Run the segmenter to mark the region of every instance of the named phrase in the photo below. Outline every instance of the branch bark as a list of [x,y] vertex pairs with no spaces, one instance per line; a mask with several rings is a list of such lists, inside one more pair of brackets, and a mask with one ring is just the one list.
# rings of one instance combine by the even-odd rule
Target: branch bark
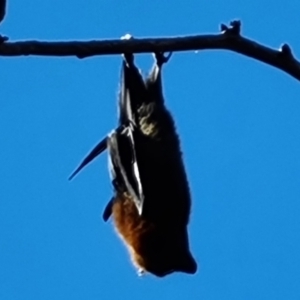
[[290,47],[286,43],[278,50],[270,48],[244,37],[240,35],[241,23],[238,21],[232,21],[229,27],[225,25],[221,24],[221,33],[217,34],[166,38],[150,38],[142,39],[89,41],[81,42],[77,41],[61,42],[24,41],[14,42],[5,42],[0,45],[0,56],[20,56],[24,55],[53,56],[75,56],[79,58],[85,58],[97,55],[106,55],[121,54],[127,52],[137,53],[156,52],[166,52],[200,50],[227,50],[239,53],[270,65],[283,71],[300,81],[300,63],[293,55]]

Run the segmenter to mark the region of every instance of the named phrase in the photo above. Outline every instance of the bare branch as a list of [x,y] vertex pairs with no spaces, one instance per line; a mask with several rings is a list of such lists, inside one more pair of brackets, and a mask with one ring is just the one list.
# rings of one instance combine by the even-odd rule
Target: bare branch
[[199,50],[228,50],[242,54],[260,61],[282,70],[300,81],[300,62],[295,59],[289,46],[285,44],[278,50],[272,49],[240,35],[241,27],[240,21],[232,21],[229,27],[225,25],[221,24],[221,33],[213,35],[202,35],[182,37],[158,38],[133,39],[127,40],[113,40],[91,41],[80,42],[76,41],[62,42],[21,41],[19,42],[7,42],[0,45],[0,56],[16,56],[25,55],[54,56],[75,56],[79,58],[84,58],[99,55],[106,55],[121,54],[127,52],[137,53],[156,52],[169,52]]

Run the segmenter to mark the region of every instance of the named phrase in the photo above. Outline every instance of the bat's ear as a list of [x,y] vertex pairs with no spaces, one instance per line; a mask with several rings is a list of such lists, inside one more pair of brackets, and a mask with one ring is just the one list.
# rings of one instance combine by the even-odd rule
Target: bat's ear
[[73,180],[71,179],[77,174],[88,164],[105,150],[107,146],[107,139],[106,137],[100,141],[93,149],[84,159],[78,167],[71,175],[69,178],[69,180]]

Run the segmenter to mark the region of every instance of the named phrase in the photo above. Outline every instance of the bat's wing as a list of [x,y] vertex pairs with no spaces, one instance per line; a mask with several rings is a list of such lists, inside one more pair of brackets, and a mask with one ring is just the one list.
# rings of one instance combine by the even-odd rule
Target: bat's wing
[[93,149],[84,159],[78,167],[71,175],[69,178],[70,181],[76,174],[77,174],[88,164],[104,151],[107,147],[107,137],[106,137],[102,139]]
[[106,222],[108,220],[112,213],[112,209],[114,201],[114,197],[112,197],[108,203],[105,208],[102,216],[104,221]]
[[[130,124],[127,126],[120,126],[109,135],[100,141],[84,159],[78,167],[69,178],[69,181],[87,165],[105,150],[108,149],[108,156],[110,176],[115,190],[119,193],[127,192],[131,195],[140,215],[142,213],[143,201],[144,197],[136,155],[135,148],[135,141],[134,141],[136,134],[134,131],[134,126]],[[103,217],[105,221],[110,217],[112,210],[113,199],[111,199],[104,210]]]
[[139,70],[134,63],[134,58],[133,54],[124,54],[124,59],[122,63],[121,86],[119,98],[119,124],[126,124],[129,122],[136,124],[136,118],[137,112],[140,106],[146,101],[147,97],[147,89],[145,83],[141,74]]
[[110,174],[113,185],[117,192],[121,193],[127,192],[132,198],[140,215],[142,214],[144,199],[143,191],[135,148],[135,134],[133,125],[131,124],[121,130],[117,130],[112,132],[107,139],[107,143]]
[[[134,64],[134,58],[133,54],[124,54],[124,58],[122,63],[121,84],[119,98],[119,128],[110,134],[107,142],[109,155],[108,155],[111,180],[116,191],[120,194],[128,193],[134,202],[139,214],[142,214],[144,199],[143,189],[140,176],[140,172],[136,154],[136,142],[138,142],[137,115],[138,110],[147,97],[147,90],[143,78],[138,69]],[[110,201],[103,214],[103,218],[107,220],[111,214],[112,205],[113,201]]]
[[[119,98],[119,127],[113,131],[110,135],[101,140],[82,162],[69,178],[70,180],[81,170],[105,150],[108,149],[109,166],[111,179],[115,190],[122,195],[125,191],[130,195],[136,206],[139,214],[142,214],[144,199],[143,189],[141,181],[140,174],[136,153],[136,143],[139,143],[139,133],[136,125],[138,116],[138,108],[146,101],[148,93],[143,78],[134,63],[134,58],[133,54],[125,54],[122,66],[122,73],[121,88]],[[104,212],[103,218],[107,220],[111,214],[113,199],[108,204]]]

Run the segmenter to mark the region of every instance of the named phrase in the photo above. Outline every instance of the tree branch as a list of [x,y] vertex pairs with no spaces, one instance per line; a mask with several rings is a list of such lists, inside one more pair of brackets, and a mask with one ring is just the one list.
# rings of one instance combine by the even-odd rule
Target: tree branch
[[124,40],[109,40],[80,42],[76,41],[64,42],[51,42],[31,41],[7,42],[0,44],[0,56],[18,56],[25,55],[54,56],[75,56],[79,58],[84,58],[99,55],[121,54],[127,52],[137,53],[156,52],[160,51],[165,52],[200,50],[228,50],[239,53],[270,65],[283,71],[300,81],[300,62],[295,59],[289,46],[285,44],[278,50],[272,49],[244,37],[240,36],[241,23],[238,21],[232,21],[229,27],[223,24],[221,26],[221,33],[213,35],[202,35],[182,37],[164,38],[152,38]]

